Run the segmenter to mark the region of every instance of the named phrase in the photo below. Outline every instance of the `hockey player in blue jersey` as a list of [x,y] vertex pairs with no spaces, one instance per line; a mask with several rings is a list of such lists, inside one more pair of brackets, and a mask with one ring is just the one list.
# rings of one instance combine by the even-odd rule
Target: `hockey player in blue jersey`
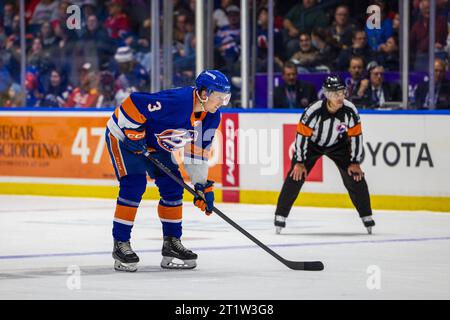
[[[107,123],[106,140],[109,152],[120,187],[114,218],[112,232],[114,240],[113,254],[115,270],[136,272],[139,258],[131,248],[130,239],[135,216],[147,183],[146,174],[154,179],[160,195],[158,214],[162,224],[163,240],[161,268],[191,269],[196,267],[197,255],[183,246],[180,239],[182,235],[182,206],[183,188],[149,161],[142,153],[147,150],[181,179],[181,175],[178,166],[172,155],[173,150],[184,149],[184,167],[196,190],[203,196],[194,198],[194,204],[209,215],[214,205],[213,181],[208,180],[207,154],[220,120],[219,108],[230,101],[230,83],[226,76],[216,70],[205,70],[195,79],[195,87],[186,87],[161,91],[156,93],[132,93],[115,111]],[[174,262],[176,257],[181,263]]]

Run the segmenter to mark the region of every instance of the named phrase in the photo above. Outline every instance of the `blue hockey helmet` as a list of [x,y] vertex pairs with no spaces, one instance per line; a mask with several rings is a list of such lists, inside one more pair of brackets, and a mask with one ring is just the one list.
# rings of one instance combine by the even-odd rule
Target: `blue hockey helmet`
[[221,72],[217,70],[205,70],[200,73],[197,77],[195,81],[195,86],[198,91],[202,89],[206,89],[208,96],[212,91],[220,92],[228,94],[231,92],[231,86],[229,81],[227,77]]
[[[221,103],[222,106],[226,106],[229,102],[231,97],[231,86],[229,81],[227,77],[221,72],[217,70],[205,70],[199,74],[195,81],[195,85],[197,92],[197,96],[202,104],[210,99]],[[202,89],[206,90],[206,99],[202,100],[199,95],[199,93]]]

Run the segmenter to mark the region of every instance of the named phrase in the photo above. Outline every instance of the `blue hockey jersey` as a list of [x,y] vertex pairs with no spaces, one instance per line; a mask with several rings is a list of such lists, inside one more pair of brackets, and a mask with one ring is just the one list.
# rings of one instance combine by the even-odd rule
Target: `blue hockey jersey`
[[147,146],[152,150],[170,152],[183,148],[185,154],[198,159],[206,160],[209,149],[216,130],[220,122],[220,110],[215,113],[201,112],[193,112],[195,97],[194,87],[175,88],[154,93],[144,93],[140,92],[132,93],[115,111],[109,120],[107,126],[111,133],[120,141],[126,135],[129,139],[136,140],[145,138]]

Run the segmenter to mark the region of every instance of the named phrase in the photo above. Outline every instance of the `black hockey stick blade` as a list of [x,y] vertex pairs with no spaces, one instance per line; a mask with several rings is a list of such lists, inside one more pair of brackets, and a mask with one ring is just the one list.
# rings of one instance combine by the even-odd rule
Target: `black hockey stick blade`
[[317,271],[322,271],[324,268],[324,264],[320,261],[305,261],[307,262],[294,261],[284,260],[284,264],[288,267],[293,270]]

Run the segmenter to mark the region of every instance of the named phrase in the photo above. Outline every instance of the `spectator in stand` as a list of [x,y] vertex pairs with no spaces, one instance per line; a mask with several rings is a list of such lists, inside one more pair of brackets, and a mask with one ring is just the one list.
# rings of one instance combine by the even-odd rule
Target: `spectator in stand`
[[[12,31],[13,21],[14,17],[17,13],[17,10],[14,3],[5,3],[3,9],[3,22],[2,26],[4,27],[6,35],[10,35]],[[0,21],[2,20],[0,16]]]
[[334,22],[332,24],[329,28],[329,30],[334,38],[342,49],[350,47],[352,43],[352,34],[356,27],[350,22],[349,17],[349,10],[348,6],[344,5],[339,5],[335,10],[334,18]]
[[143,21],[139,28],[138,35],[136,39],[129,44],[130,48],[136,53],[135,56],[136,61],[143,66],[147,73],[150,73],[151,67],[151,57],[152,57],[150,49],[151,49],[150,45],[151,31],[151,19],[149,18]]
[[336,59],[340,51],[339,46],[327,29],[321,28],[317,28],[312,31],[311,37],[312,45],[319,51],[312,63],[315,67],[314,66],[315,71],[322,71],[329,72],[336,69],[335,68]]
[[0,57],[2,58],[5,66],[7,67],[14,82],[19,83],[21,82],[20,75],[21,47],[20,49],[20,20],[19,15],[15,15],[13,19],[11,34],[7,38],[5,43],[5,47]]
[[114,75],[109,71],[102,71],[100,74],[99,97],[97,101],[96,108],[108,108],[116,106],[115,101]]
[[300,73],[308,73],[314,71],[314,64],[317,59],[318,54],[318,50],[312,45],[311,35],[305,32],[301,32],[299,38],[299,46],[300,50],[295,53],[291,58],[290,61],[294,63],[297,67],[297,71]]
[[287,55],[292,56],[298,49],[298,38],[300,33],[303,32],[311,33],[314,28],[321,27],[327,28],[328,20],[323,10],[315,7],[316,5],[316,0],[302,0],[302,3],[299,3],[292,8],[286,15],[283,23],[285,32],[284,32]]
[[4,100],[3,101],[1,97],[0,99],[0,106],[11,107],[20,107],[25,105],[24,102],[24,94],[20,85],[16,83],[12,83],[10,87]]
[[435,94],[434,101],[431,101],[429,95],[429,82],[427,81],[422,82],[418,87],[415,93],[415,98],[416,103],[415,107],[418,109],[450,109],[450,80],[446,79],[446,64],[443,60],[439,59],[435,59],[434,67],[435,77]]
[[26,98],[26,106],[29,107],[36,107],[40,106],[41,99],[43,96],[43,91],[38,81],[38,79],[36,71],[30,72],[32,71],[28,71],[26,74],[25,78]]
[[195,21],[193,17],[188,17],[186,23],[186,32],[184,38],[184,52],[185,56],[195,55]]
[[384,82],[384,67],[373,61],[367,67],[369,78],[362,80],[357,94],[364,108],[370,109],[383,107],[386,102],[397,102],[401,100],[401,90],[400,85]]
[[[256,33],[257,35],[257,72],[267,72],[268,36],[268,11],[266,7],[264,7],[259,9],[258,16]],[[275,72],[281,71],[283,67],[284,56],[281,33],[278,29],[274,28],[274,52]]]
[[367,36],[364,30],[354,30],[352,38],[352,47],[348,48],[341,51],[337,59],[336,64],[337,70],[344,71],[348,69],[350,60],[352,56],[360,56],[364,58],[364,64],[366,65],[371,61],[375,60],[375,54],[372,49],[368,46],[367,41]]
[[117,65],[115,75],[116,81],[120,76],[123,80],[121,81],[126,84],[124,89],[127,89],[133,87],[140,91],[148,91],[150,83],[149,75],[146,71],[144,67],[139,64],[135,59],[132,52],[130,47],[119,47],[116,52],[114,58]]
[[313,84],[306,81],[298,80],[298,75],[296,67],[292,62],[286,62],[283,68],[283,77],[284,83],[274,89],[273,108],[286,108],[291,109],[306,108],[311,103],[317,100],[317,94]]
[[74,39],[72,40],[78,39],[78,33],[74,30],[68,29],[67,24],[67,19],[68,15],[67,12],[67,8],[72,4],[68,0],[64,0],[59,3],[58,8],[56,19],[51,22],[52,27],[55,35],[58,39]]
[[40,41],[41,39],[42,50],[45,56],[49,56],[50,57],[54,56],[55,52],[55,50],[58,50],[58,46],[59,40],[55,35],[52,27],[50,23],[51,22],[45,22],[41,24],[41,26],[39,35]]
[[186,16],[186,20],[184,24],[183,31],[183,37],[179,37],[179,41],[176,45],[177,49],[176,50],[174,65],[174,84],[178,86],[189,85],[186,83],[190,83],[194,80],[195,74],[195,22],[192,16]]
[[25,13],[26,23],[27,25],[31,23],[30,22],[33,16],[35,10],[37,6],[40,2],[42,0],[27,0],[26,3]]
[[[410,37],[410,49],[414,66],[414,70],[419,71],[423,71],[428,70],[428,56],[429,34],[430,5],[429,0],[421,0],[419,5],[420,9],[420,17],[412,26]],[[435,23],[436,24],[435,35],[435,50],[443,50],[446,44],[448,31],[447,22],[445,17],[437,15]]]
[[75,88],[68,97],[65,107],[73,107],[90,108],[96,106],[97,100],[99,95],[97,87],[97,80],[94,72],[91,65],[88,63],[84,63],[79,73],[80,77],[79,87]]
[[44,82],[46,78],[51,70],[55,67],[52,54],[50,51],[44,52],[40,38],[35,38],[33,41],[31,51],[27,54],[28,62],[28,67],[34,67],[36,71],[37,81],[41,87]]
[[173,39],[175,44],[175,48],[177,52],[177,58],[186,56],[185,55],[184,48],[185,42],[185,38],[187,34],[187,23],[188,17],[186,13],[182,12],[183,13],[180,13],[176,16],[174,18],[175,25],[173,30],[174,36],[173,34]]
[[138,91],[137,88],[130,86],[127,79],[122,75],[120,75],[115,81],[115,86],[116,90],[114,100],[115,100],[115,104],[113,105],[119,105],[132,93]]
[[9,87],[13,81],[10,71],[8,68],[7,62],[8,62],[7,56],[6,45],[6,37],[4,34],[0,34],[0,95],[3,94],[1,93],[6,94]]
[[136,35],[140,34],[140,30],[142,27],[145,20],[150,19],[151,13],[151,1],[145,0],[128,0],[128,4],[126,10],[127,13],[132,24],[131,27]]
[[237,73],[235,66],[240,54],[240,11],[238,7],[234,5],[232,5],[228,7],[227,6],[226,10],[229,21],[229,25],[224,27],[220,28],[217,32],[214,39],[215,48],[222,60],[218,64],[225,67],[221,69],[226,73],[233,75]]
[[348,71],[350,74],[350,78],[346,78],[347,96],[351,102],[352,101],[355,105],[360,105],[360,99],[357,94],[362,80],[363,80],[363,74],[365,69],[364,66],[364,59],[359,56],[353,56],[350,61],[350,65]]
[[123,4],[124,4],[123,0],[112,0],[107,3],[109,16],[107,18],[103,26],[107,29],[110,38],[118,42],[125,37],[125,35],[131,31],[131,24],[129,19],[123,11]]
[[86,29],[89,17],[92,16],[96,16],[96,18],[99,14],[98,13],[99,11],[97,7],[96,0],[83,0],[83,2],[81,8],[82,12],[81,27],[81,32]]
[[56,19],[57,19],[58,13],[58,1],[52,0],[41,0],[37,5],[34,10],[30,23],[33,24],[39,25],[45,22],[50,22]]
[[114,44],[111,42],[105,29],[100,28],[96,15],[90,15],[87,20],[86,27],[81,35],[80,40],[77,44],[80,56],[81,56],[83,61],[91,63],[91,64],[95,70],[99,70],[102,66],[106,66],[115,52]]
[[365,29],[368,39],[368,43],[370,47],[371,47],[373,51],[378,51],[380,46],[386,42],[388,38],[392,36],[394,32],[392,20],[388,17],[386,15],[387,8],[384,0],[373,0],[373,4],[380,7],[381,19],[381,23],[380,28],[375,28],[369,29],[366,23]]
[[214,29],[219,29],[225,27],[229,25],[229,22],[226,11],[226,8],[232,5],[233,5],[233,0],[221,0],[220,3],[221,4],[219,8],[215,9],[213,13]]
[[399,12],[394,15],[393,22],[393,35],[399,37],[400,33],[400,24],[401,24]]
[[64,107],[70,94],[72,91],[72,87],[66,83],[68,82],[63,75],[62,72],[56,69],[53,69],[50,74],[50,79],[41,102],[41,106],[46,107]]
[[397,36],[391,36],[384,44],[380,45],[379,49],[378,62],[384,67],[386,71],[399,71],[399,49],[398,40]]
[[222,28],[228,26],[229,22],[228,21],[227,13],[225,10],[227,7],[232,5],[233,4],[233,0],[221,0],[220,3],[220,7],[214,10],[213,15],[214,30]]

